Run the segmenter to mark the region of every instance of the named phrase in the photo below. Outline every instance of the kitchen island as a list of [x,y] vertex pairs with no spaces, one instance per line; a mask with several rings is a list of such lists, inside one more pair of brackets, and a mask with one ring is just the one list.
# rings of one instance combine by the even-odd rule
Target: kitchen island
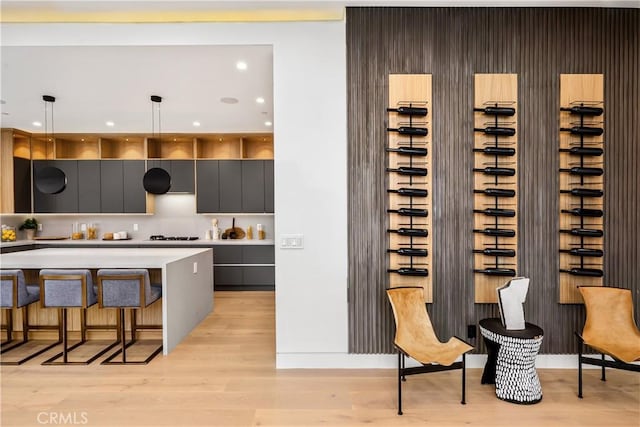
[[212,249],[162,248],[48,248],[17,252],[0,255],[0,266],[5,269],[39,270],[45,268],[60,268],[64,269],[83,268],[94,270],[102,268],[139,268],[156,269],[161,272],[162,290],[162,324],[163,354],[167,355],[183,339],[213,310],[213,273],[211,267]]

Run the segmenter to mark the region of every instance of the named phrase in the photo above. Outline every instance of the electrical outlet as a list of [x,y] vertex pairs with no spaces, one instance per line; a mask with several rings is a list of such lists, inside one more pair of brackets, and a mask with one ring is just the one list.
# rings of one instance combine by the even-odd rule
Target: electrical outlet
[[281,236],[281,243],[280,247],[284,249],[303,249],[304,243],[304,236],[301,234],[289,234]]
[[40,222],[37,226],[37,230],[39,231],[43,231],[43,224],[41,223]]
[[134,224],[133,225],[133,231],[138,231],[138,224],[136,223]]
[[198,264],[199,263],[195,262],[193,264],[193,274],[197,274],[198,270]]

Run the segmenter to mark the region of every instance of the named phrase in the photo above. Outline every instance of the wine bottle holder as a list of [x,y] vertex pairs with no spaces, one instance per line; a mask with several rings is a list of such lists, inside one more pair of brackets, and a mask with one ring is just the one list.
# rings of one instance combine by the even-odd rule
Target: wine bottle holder
[[404,286],[423,286],[425,302],[432,302],[432,257],[431,208],[432,157],[431,142],[431,74],[409,75],[394,74],[389,76],[389,101],[387,111],[387,143],[384,149],[387,154],[387,186],[388,204],[387,208],[388,222],[387,232],[388,238],[388,265],[387,270],[389,287]]
[[603,74],[581,75],[562,74],[560,78],[560,129],[559,133],[560,177],[560,236],[559,253],[560,303],[581,303],[582,299],[576,286],[602,286],[604,273],[603,269],[604,203],[604,105]]
[[517,167],[517,74],[475,74],[474,127],[474,168],[474,209],[474,282],[476,303],[497,303],[496,289],[517,273]]

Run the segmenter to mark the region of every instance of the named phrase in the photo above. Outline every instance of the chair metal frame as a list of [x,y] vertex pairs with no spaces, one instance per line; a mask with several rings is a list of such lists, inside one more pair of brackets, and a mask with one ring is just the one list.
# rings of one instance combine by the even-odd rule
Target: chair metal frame
[[[57,275],[40,275],[40,289],[41,295],[40,302],[42,308],[53,308],[47,307],[45,299],[45,281],[48,280],[54,281],[59,280],[80,280],[81,284],[81,305],[78,307],[58,307],[60,329],[62,333],[62,339],[63,351],[57,354],[43,362],[42,365],[88,365],[100,357],[119,344],[119,340],[111,343],[106,347],[93,355],[88,359],[81,361],[68,361],[68,354],[87,342],[86,334],[88,329],[117,329],[119,325],[87,325],[86,319],[87,301],[87,284],[85,275],[75,274],[61,274]],[[80,308],[80,341],[68,348],[68,320],[67,312],[68,308]],[[55,361],[62,357],[62,362]],[[60,316],[62,321],[60,326]]]
[[[29,325],[29,305],[39,301],[33,301],[32,303],[26,304],[20,307],[18,304],[18,282],[17,277],[11,275],[13,300],[11,308],[1,307],[6,312],[7,320],[7,325],[1,329],[6,330],[7,336],[7,340],[1,343],[0,348],[0,354],[5,354],[26,344],[29,340],[29,330],[58,330],[58,339],[57,341],[16,361],[0,361],[0,365],[6,365],[13,366],[20,365],[44,353],[53,348],[62,342],[60,330],[59,326],[53,325]],[[13,309],[21,309],[22,313],[22,340],[12,345],[8,345],[14,342],[13,335]],[[4,276],[3,280],[8,280],[10,277]]]
[[[597,352],[602,357],[598,358],[584,356],[583,351],[583,346],[589,346],[584,340],[581,334],[575,331],[575,336],[577,337],[578,347],[578,396],[581,400],[583,397],[583,384],[582,365],[584,364],[597,366],[601,366],[601,381],[606,381],[605,367],[629,371],[640,372],[640,365],[632,363],[627,363],[612,357],[614,360],[607,360],[604,353]],[[615,288],[619,290],[623,288]]]
[[[106,365],[146,365],[164,349],[162,344],[158,347],[143,361],[126,361],[126,349],[136,343],[137,339],[136,335],[138,330],[155,329],[162,329],[162,325],[137,325],[136,314],[137,309],[146,307],[145,276],[142,274],[133,274],[131,275],[112,275],[114,276],[102,275],[97,277],[98,285],[98,303],[100,308],[114,308],[118,309],[118,341],[120,348],[104,360],[101,364]],[[103,280],[138,280],[140,287],[140,306],[120,307],[104,306],[103,301]],[[130,308],[131,339],[127,344],[126,340],[125,319],[125,308]],[[114,361],[112,360],[120,354],[122,354],[122,361]],[[159,298],[149,305],[161,299]]]

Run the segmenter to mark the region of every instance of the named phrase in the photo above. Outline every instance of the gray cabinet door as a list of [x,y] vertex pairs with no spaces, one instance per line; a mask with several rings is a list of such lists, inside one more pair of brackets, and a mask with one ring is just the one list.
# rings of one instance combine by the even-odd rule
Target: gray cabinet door
[[248,286],[271,286],[275,285],[275,271],[274,267],[270,266],[248,266],[243,268],[243,285]]
[[232,160],[219,160],[219,199],[220,201],[219,212],[230,213],[242,212],[242,161]]
[[124,200],[123,161],[119,160],[105,160],[101,162],[100,177],[101,199],[101,209],[103,213],[122,213],[124,210]]
[[97,213],[101,212],[100,181],[100,160],[78,160],[78,192],[79,196],[78,207],[78,212],[83,213]]
[[275,264],[274,245],[254,245],[252,246],[243,246],[243,255],[242,262],[245,264]]
[[171,192],[194,193],[195,189],[194,180],[194,160],[172,160],[170,163],[171,187],[169,191]]
[[220,212],[219,187],[219,161],[215,160],[198,160],[196,165],[197,181],[197,191],[196,200],[198,213],[213,213]]
[[123,180],[124,184],[123,191],[123,213],[146,213],[146,193],[143,186],[143,179],[145,171],[144,160],[123,160]]
[[54,160],[35,160],[33,163],[33,184],[34,206],[34,213],[51,213],[55,212],[55,194],[47,194],[40,192],[35,184],[36,178],[40,170],[50,166],[54,166]]
[[243,283],[243,267],[227,266],[221,267],[214,267],[214,288],[218,286],[241,286]]
[[29,159],[14,157],[14,213],[31,213],[31,189],[32,185],[31,176],[31,163]]
[[78,198],[79,194],[78,171],[77,165],[78,161],[74,160],[55,160],[52,165],[59,168],[65,173],[67,180],[66,188],[61,192],[55,196],[55,213],[78,213]]
[[243,264],[243,246],[218,245],[213,247],[213,257],[215,265],[224,264]]
[[274,212],[274,160],[264,160],[264,190],[265,208],[265,212],[270,213]]
[[264,172],[264,161],[260,160],[248,160],[242,162],[242,208],[241,212],[260,213],[265,212]]

